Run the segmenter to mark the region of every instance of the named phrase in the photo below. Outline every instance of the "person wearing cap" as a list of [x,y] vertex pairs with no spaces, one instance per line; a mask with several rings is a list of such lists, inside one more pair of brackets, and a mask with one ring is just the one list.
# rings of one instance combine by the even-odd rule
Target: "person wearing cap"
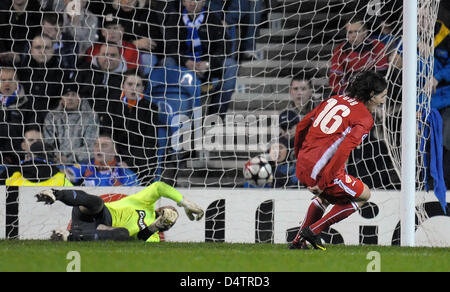
[[46,117],[43,128],[44,137],[45,141],[51,144],[60,155],[60,162],[64,164],[70,164],[81,163],[89,161],[89,154],[92,150],[99,131],[98,126],[98,117],[91,107],[86,99],[81,99],[78,93],[78,85],[71,83],[65,84],[63,94],[59,106],[54,110],[49,112]]

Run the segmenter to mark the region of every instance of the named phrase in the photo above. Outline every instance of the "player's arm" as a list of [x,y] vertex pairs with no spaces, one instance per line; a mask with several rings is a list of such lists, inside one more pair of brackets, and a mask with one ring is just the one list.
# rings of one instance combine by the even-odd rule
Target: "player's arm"
[[153,204],[162,197],[170,199],[178,203],[183,199],[182,194],[172,187],[162,182],[155,182],[150,185],[134,195],[133,197],[142,201],[148,204]]
[[298,123],[296,127],[296,131],[294,143],[294,149],[295,157],[298,158],[298,154],[302,146],[304,140],[308,131],[314,120],[315,114],[320,105],[319,105],[309,113]]
[[321,177],[317,183],[317,186],[322,192],[325,188],[335,177],[340,168],[346,163],[350,154],[353,149],[360,145],[363,139],[369,132],[371,128],[367,126],[362,123],[359,123],[352,127],[351,130],[344,139],[333,156],[323,170]]
[[199,220],[204,216],[204,212],[199,206],[185,198],[180,192],[171,186],[163,182],[155,182],[135,195],[139,198],[149,204],[154,204],[159,198],[164,197],[170,199],[176,202],[178,206],[183,207],[186,213],[190,220]]

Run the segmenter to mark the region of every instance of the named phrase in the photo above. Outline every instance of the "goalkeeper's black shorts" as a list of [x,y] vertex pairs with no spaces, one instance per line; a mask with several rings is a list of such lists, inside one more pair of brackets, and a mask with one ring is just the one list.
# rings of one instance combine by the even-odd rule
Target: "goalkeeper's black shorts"
[[112,219],[111,214],[108,208],[105,205],[100,213],[93,215],[86,215],[80,211],[79,207],[73,207],[72,212],[72,218],[70,226],[70,230],[80,230],[87,231],[94,230],[101,224],[109,226],[112,226]]

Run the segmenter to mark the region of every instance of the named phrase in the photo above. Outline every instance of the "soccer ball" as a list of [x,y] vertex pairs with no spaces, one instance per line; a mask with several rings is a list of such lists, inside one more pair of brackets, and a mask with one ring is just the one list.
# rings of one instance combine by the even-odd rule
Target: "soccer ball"
[[259,186],[263,186],[272,182],[273,180],[272,172],[272,168],[270,164],[267,159],[260,155],[250,159],[244,166],[243,171],[244,178],[250,183]]

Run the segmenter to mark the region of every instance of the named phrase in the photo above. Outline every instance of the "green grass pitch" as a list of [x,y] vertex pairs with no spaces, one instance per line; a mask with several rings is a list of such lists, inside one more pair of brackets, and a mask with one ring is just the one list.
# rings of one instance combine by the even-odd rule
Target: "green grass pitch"
[[80,271],[85,272],[141,271],[160,272],[318,272],[329,272],[334,271],[347,272],[365,272],[373,259],[367,255],[373,251],[378,252],[379,258],[379,267],[381,272],[420,271],[450,271],[450,248],[400,247],[327,245],[327,251],[309,250],[288,250],[286,244],[254,244],[208,243],[181,243],[165,242],[161,243],[127,242],[60,242],[17,240],[2,240],[0,244],[0,272],[9,271],[48,271],[65,272],[73,259],[70,255],[69,251],[76,251],[79,255]]

